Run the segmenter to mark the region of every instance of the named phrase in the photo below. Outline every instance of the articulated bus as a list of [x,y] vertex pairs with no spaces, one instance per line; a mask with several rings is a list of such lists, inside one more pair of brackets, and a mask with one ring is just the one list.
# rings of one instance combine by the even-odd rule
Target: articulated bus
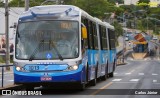
[[69,5],[50,5],[46,6],[39,6],[33,7],[28,10],[21,15],[18,20],[18,24],[16,28],[15,42],[14,63],[14,84],[22,84],[26,86],[26,89],[33,89],[38,86],[47,86],[61,84],[67,84],[75,85],[80,89],[84,89],[86,84],[95,85],[98,78],[105,80],[108,76],[112,77],[116,67],[116,59],[115,36],[114,27],[109,24],[91,16],[87,13],[79,8],[75,6]]

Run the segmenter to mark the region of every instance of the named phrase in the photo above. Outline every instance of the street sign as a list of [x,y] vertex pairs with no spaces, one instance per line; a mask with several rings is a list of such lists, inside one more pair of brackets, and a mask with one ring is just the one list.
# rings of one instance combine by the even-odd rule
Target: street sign
[[146,41],[144,37],[140,32],[139,34],[138,34],[134,37],[137,41],[142,42]]

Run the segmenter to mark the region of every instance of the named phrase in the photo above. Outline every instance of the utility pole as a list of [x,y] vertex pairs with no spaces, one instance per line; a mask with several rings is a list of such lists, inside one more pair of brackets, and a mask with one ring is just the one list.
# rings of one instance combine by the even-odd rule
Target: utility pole
[[[9,13],[8,4],[8,0],[5,0],[5,28],[6,42],[6,65],[9,65],[10,61],[10,55],[9,52],[10,54],[9,45]],[[6,70],[10,70],[10,67],[6,67]]]
[[[124,58],[125,46],[125,31],[124,29],[123,38],[123,52],[122,63],[124,63]],[[125,18],[125,11],[123,14],[123,27],[127,27],[124,25],[126,25],[125,21],[126,23]]]
[[26,12],[29,8],[29,0],[25,0],[25,10]]

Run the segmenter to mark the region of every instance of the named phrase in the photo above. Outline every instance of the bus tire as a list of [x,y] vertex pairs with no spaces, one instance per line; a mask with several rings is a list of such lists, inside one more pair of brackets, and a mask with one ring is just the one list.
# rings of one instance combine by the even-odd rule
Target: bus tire
[[114,59],[113,70],[114,73],[116,66],[116,60]]
[[89,80],[88,78],[89,68],[89,66],[87,62],[86,73],[86,83],[88,83],[88,79]]
[[109,77],[114,77],[114,72],[110,72],[112,73],[109,73]]
[[98,67],[98,63],[97,63],[95,71],[95,77],[92,81],[91,79],[91,86],[95,86],[97,82],[97,77]]
[[85,84],[86,83],[81,83],[83,84],[80,84],[79,90],[83,91],[86,87]]

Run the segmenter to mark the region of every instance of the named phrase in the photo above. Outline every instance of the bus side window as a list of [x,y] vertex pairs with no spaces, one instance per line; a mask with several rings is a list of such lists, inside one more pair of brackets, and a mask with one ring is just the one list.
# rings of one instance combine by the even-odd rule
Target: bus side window
[[84,46],[83,47],[83,48],[90,49],[91,49],[91,43],[89,39],[90,38],[89,33],[89,21],[88,23],[89,20],[85,17],[81,17],[81,27],[82,25],[85,26],[87,29],[87,39],[83,39]]
[[[88,49],[88,44],[87,39],[83,39],[83,37],[81,41],[82,45],[82,49]],[[82,22],[81,27],[85,26]]]

